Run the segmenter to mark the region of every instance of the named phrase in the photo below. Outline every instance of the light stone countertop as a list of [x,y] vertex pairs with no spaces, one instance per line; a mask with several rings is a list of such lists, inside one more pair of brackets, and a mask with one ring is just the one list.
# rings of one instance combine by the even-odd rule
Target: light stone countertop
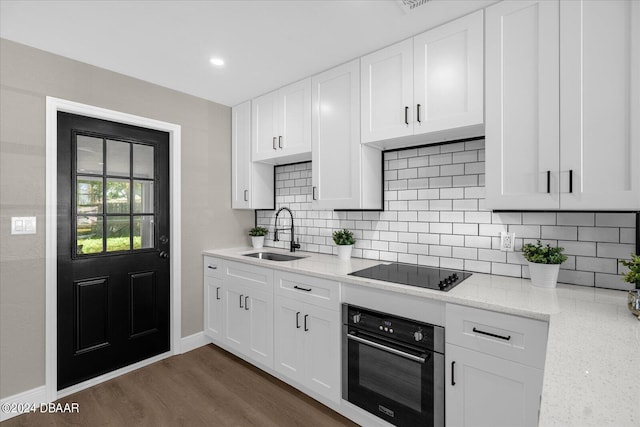
[[[522,316],[549,322],[549,330],[539,426],[552,426],[598,427],[605,426],[640,426],[640,323],[626,308],[626,292],[560,284],[556,289],[533,288],[529,280],[476,273],[448,292],[444,292],[349,276],[348,273],[382,263],[378,261],[354,258],[348,261],[341,261],[335,256],[303,252],[294,253],[305,258],[299,260],[283,262],[263,260],[241,255],[258,250],[246,247],[204,251],[202,254],[290,272],[298,273],[410,295]],[[280,249],[264,248],[263,251],[289,253]]]

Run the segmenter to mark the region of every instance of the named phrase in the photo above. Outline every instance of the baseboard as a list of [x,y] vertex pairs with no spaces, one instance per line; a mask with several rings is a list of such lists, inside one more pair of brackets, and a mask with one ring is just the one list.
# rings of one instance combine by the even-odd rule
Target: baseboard
[[204,336],[204,332],[199,332],[186,337],[181,338],[181,344],[180,353],[185,353],[191,351],[208,344],[212,342],[210,338],[205,335]]
[[1,399],[0,400],[0,422],[7,420],[26,412],[35,405],[38,409],[41,404],[47,404],[46,393],[46,389],[45,385]]

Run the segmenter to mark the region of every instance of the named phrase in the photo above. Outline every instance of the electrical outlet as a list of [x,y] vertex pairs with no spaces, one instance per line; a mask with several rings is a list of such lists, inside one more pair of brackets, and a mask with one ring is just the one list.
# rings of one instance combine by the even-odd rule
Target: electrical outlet
[[501,232],[500,233],[500,250],[503,251],[509,251],[513,252],[514,251],[515,241],[515,233]]

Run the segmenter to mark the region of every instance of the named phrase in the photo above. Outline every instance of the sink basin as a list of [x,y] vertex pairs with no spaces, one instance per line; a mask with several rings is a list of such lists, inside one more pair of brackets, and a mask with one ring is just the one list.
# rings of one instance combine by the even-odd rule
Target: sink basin
[[269,260],[274,261],[291,261],[301,259],[306,257],[302,256],[296,256],[283,254],[279,253],[269,252],[255,252],[257,253],[244,254],[244,256],[252,257],[256,258]]

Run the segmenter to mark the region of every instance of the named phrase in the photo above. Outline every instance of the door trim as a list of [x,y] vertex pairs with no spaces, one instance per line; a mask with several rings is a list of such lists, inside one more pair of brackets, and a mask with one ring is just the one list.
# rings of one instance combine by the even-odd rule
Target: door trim
[[[181,174],[181,126],[179,125],[48,96],[46,100],[46,223],[45,276],[45,382],[47,401],[51,402],[57,399],[60,394],[57,389],[57,213],[57,115],[59,111],[168,132],[169,136],[170,212],[170,228],[171,232],[170,251],[170,351],[161,355],[162,358],[181,353],[181,201],[180,196]],[[95,385],[92,381],[88,381],[85,388]]]

